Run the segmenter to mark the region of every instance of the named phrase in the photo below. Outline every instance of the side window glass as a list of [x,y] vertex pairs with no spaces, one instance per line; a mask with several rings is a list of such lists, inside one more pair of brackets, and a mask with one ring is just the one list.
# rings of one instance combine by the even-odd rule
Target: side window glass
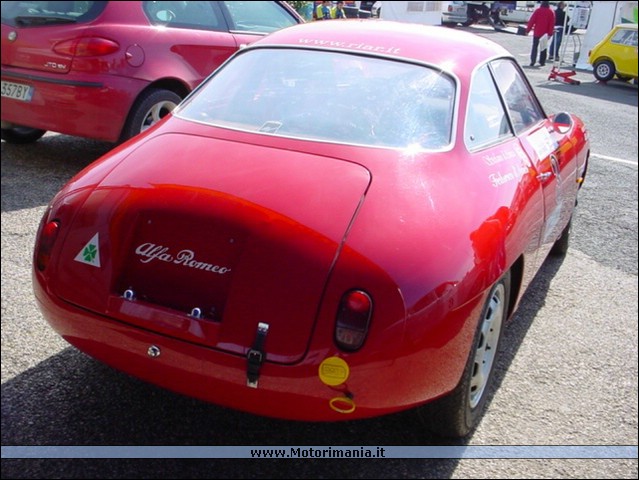
[[624,45],[631,46],[637,46],[637,31],[623,30],[624,29],[617,31],[611,39],[611,43]]
[[523,75],[517,67],[509,60],[502,59],[492,62],[491,65],[498,87],[507,107],[508,113],[516,133],[518,134],[526,130],[545,118],[545,115]]
[[163,25],[168,27],[218,31],[225,31],[226,29],[222,16],[214,2],[204,1],[143,1],[145,14],[151,23],[155,25]]
[[494,81],[487,66],[482,66],[473,77],[468,102],[466,121],[464,128],[464,138],[466,147],[470,150],[495,143],[508,136],[512,136],[505,111],[498,95]]
[[227,1],[223,2],[229,13],[232,20],[232,25],[231,30],[256,33],[269,33],[288,26],[298,23],[296,19],[284,8],[276,2],[268,1]]

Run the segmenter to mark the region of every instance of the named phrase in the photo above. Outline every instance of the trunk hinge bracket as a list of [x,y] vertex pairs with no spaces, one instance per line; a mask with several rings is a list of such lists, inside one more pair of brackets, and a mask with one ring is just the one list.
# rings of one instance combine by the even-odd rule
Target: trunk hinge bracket
[[266,354],[264,350],[264,344],[269,327],[269,324],[261,322],[258,324],[255,339],[253,345],[247,354],[247,386],[253,388],[257,388],[260,371],[261,366],[265,360]]

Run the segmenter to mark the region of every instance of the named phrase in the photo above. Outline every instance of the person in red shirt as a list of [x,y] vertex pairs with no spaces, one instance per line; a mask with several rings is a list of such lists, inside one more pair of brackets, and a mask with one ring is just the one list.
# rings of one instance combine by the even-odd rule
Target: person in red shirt
[[[534,66],[537,59],[538,50],[540,50],[539,57],[539,64],[544,67],[547,56],[547,49],[548,41],[552,38],[555,24],[555,12],[551,9],[548,1],[542,1],[540,7],[534,11],[529,20],[526,29],[527,34],[533,31],[533,38],[532,49],[530,57],[530,67]],[[542,37],[546,34],[545,41],[542,42]]]

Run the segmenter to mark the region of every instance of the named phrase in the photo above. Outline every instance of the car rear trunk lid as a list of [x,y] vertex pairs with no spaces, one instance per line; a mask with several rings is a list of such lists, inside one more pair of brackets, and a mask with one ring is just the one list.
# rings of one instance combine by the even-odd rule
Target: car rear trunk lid
[[[270,325],[266,342],[267,360],[285,363],[300,361],[306,351],[324,289],[344,237],[371,180],[368,170],[358,164],[310,154],[186,135],[171,134],[149,140],[112,172],[90,196],[76,216],[58,265],[59,279],[54,288],[62,298],[77,305],[158,332],[242,355],[252,346],[259,322]],[[99,266],[81,256],[95,242]]]

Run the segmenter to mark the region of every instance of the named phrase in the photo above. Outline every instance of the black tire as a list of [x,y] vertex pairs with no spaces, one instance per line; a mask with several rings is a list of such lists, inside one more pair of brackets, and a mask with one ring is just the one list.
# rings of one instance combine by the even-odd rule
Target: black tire
[[572,229],[572,218],[562,232],[560,237],[556,240],[552,247],[550,251],[550,255],[560,257],[566,255],[569,247],[571,231]]
[[1,129],[1,138],[8,143],[15,144],[26,144],[35,142],[41,138],[46,132],[46,130],[37,129],[26,127],[17,126],[7,129]]
[[134,104],[129,113],[127,121],[122,131],[120,139],[121,142],[125,141],[140,133],[148,128],[152,126],[169,113],[181,102],[182,98],[177,94],[169,90],[157,89],[150,89],[141,94]]
[[447,396],[419,408],[418,412],[427,429],[441,436],[458,438],[466,436],[476,428],[482,415],[493,380],[495,366],[499,358],[500,342],[507,318],[509,305],[511,276],[509,271],[493,285],[483,308],[475,336],[461,380],[455,389]]
[[614,65],[611,61],[607,60],[600,60],[595,63],[593,69],[593,73],[596,79],[600,81],[605,82],[612,80],[615,75],[616,70]]

